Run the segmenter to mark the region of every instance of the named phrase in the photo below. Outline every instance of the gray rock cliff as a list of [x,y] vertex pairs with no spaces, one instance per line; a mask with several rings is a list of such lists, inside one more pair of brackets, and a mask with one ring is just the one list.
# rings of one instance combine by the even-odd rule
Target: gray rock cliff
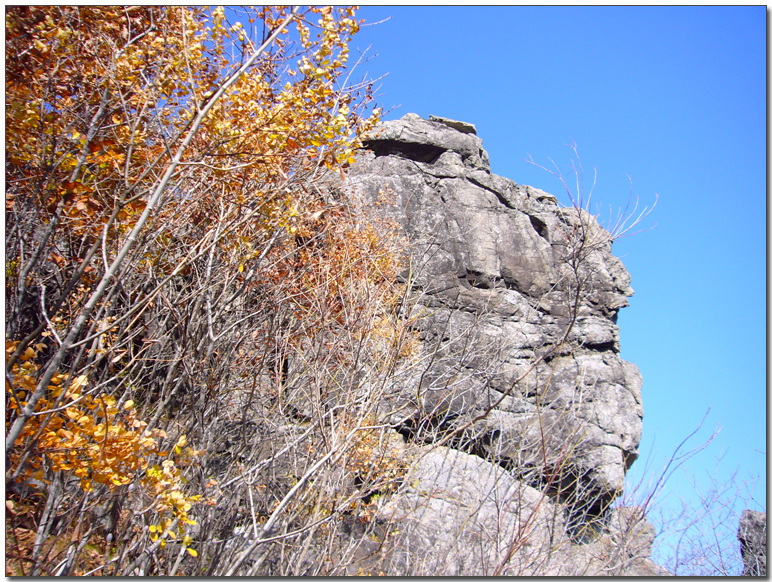
[[560,206],[552,195],[491,173],[488,156],[472,124],[436,117],[426,120],[410,113],[401,119],[382,123],[369,136],[344,185],[361,204],[373,204],[386,193],[396,201],[385,209],[411,240],[411,264],[404,274],[417,300],[410,315],[421,339],[420,358],[391,385],[380,416],[425,452],[412,466],[401,490],[383,506],[379,520],[403,524],[388,539],[389,552],[379,554],[377,569],[392,574],[445,574],[462,575],[549,573],[556,575],[595,573],[644,574],[665,573],[649,559],[653,529],[632,508],[612,509],[611,502],[622,492],[625,473],[637,457],[642,427],[641,377],[637,367],[621,359],[616,315],[633,293],[625,266],[611,252],[612,238],[586,211]]

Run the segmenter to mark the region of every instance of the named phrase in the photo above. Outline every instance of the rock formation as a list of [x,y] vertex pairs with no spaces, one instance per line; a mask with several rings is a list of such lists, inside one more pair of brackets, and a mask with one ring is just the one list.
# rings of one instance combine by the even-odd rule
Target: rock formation
[[622,491],[625,472],[637,457],[642,425],[641,377],[637,367],[620,359],[617,314],[632,294],[628,272],[611,252],[612,238],[586,211],[560,206],[552,195],[491,173],[487,154],[472,124],[433,117],[428,121],[412,114],[381,124],[370,135],[345,184],[352,198],[369,205],[388,195],[396,202],[383,208],[403,228],[412,245],[410,268],[403,273],[416,298],[410,314],[422,342],[417,362],[396,376],[379,414],[420,450],[399,491],[381,506],[376,522],[395,525],[361,566],[394,575],[587,574],[652,575],[666,573],[649,559],[653,530],[636,508],[612,508],[611,503]]
[[741,545],[741,551],[744,567],[743,576],[766,576],[766,548],[767,544],[766,513],[749,510],[745,510],[741,517],[738,535]]

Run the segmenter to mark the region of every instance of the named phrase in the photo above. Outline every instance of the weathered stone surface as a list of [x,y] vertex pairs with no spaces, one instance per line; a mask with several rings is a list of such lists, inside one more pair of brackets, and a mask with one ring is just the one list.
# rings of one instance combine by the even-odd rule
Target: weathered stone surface
[[553,576],[580,575],[660,576],[669,574],[649,559],[655,529],[642,518],[640,508],[622,508],[612,511],[605,531],[595,534],[586,543],[576,544],[567,536],[565,519],[559,508],[538,490],[527,485],[502,468],[481,458],[443,447],[427,451],[414,463],[405,480],[406,486],[382,508],[377,517],[387,533],[374,557],[367,561],[367,570],[397,576],[485,576],[497,574],[522,576],[543,575]]
[[741,545],[741,551],[744,567],[743,576],[766,576],[766,550],[767,542],[766,513],[749,510],[745,510],[741,517],[738,535]]
[[429,117],[429,121],[437,122],[441,123],[459,131],[463,133],[477,134],[476,127],[472,124],[466,122],[449,119],[448,118],[431,115]]
[[398,524],[398,533],[389,536],[389,546],[383,553],[387,558],[381,569],[389,575],[432,575],[471,576],[492,575],[505,558],[511,544],[527,546],[518,553],[519,562],[505,565],[520,571],[520,561],[526,560],[534,552],[540,552],[554,530],[561,528],[561,519],[549,504],[538,504],[544,497],[540,492],[520,482],[503,469],[478,457],[465,454],[449,448],[440,448],[423,456],[412,468],[406,478],[407,487],[384,507],[378,518]]
[[410,270],[403,273],[418,300],[412,317],[421,341],[420,363],[404,370],[387,392],[379,415],[412,441],[436,447],[413,464],[402,488],[378,513],[379,525],[398,524],[365,569],[399,575],[487,575],[493,573],[571,575],[587,574],[658,575],[667,573],[649,559],[653,528],[632,508],[611,509],[611,502],[622,490],[626,470],[638,456],[643,414],[640,374],[636,366],[621,359],[616,315],[632,294],[628,272],[611,251],[611,236],[584,210],[561,207],[552,195],[493,174],[473,125],[437,117],[426,120],[410,113],[401,119],[380,124],[364,141],[367,149],[353,166],[345,185],[354,200],[367,206],[387,195],[395,201],[383,209],[402,226],[412,245]]
[[[490,173],[488,157],[478,136],[453,129],[445,120],[428,121],[410,113],[401,119],[380,124],[364,142],[369,151],[360,157],[347,182],[354,195],[367,202],[387,191],[396,198],[391,217],[400,222],[416,247],[412,255],[412,283],[430,314],[417,321],[426,354],[433,353],[431,365],[418,378],[420,398],[411,382],[404,383],[401,416],[419,424],[425,417],[442,413],[445,425],[462,426],[500,399],[495,415],[471,427],[464,436],[528,471],[545,456],[536,452],[543,437],[536,421],[537,411],[551,422],[550,440],[576,439],[568,461],[583,490],[612,497],[621,490],[626,469],[637,458],[642,424],[641,380],[637,367],[619,359],[619,334],[615,316],[632,294],[629,276],[621,262],[611,254],[610,236],[586,212],[559,206],[551,195]],[[566,467],[565,450],[553,449],[550,462]]]
[[354,200],[367,206],[387,194],[396,202],[383,210],[402,226],[412,243],[410,270],[403,273],[419,302],[412,316],[421,340],[421,362],[397,376],[384,401],[380,416],[417,444],[433,445],[445,436],[451,449],[440,447],[415,463],[402,489],[383,509],[378,521],[399,523],[399,533],[387,538],[396,545],[378,554],[381,570],[393,574],[487,575],[501,566],[501,573],[571,575],[590,573],[657,575],[668,573],[649,560],[653,528],[641,519],[611,508],[611,501],[622,491],[625,472],[638,456],[643,414],[640,373],[635,365],[621,360],[616,316],[632,294],[628,272],[611,251],[611,236],[584,210],[561,207],[552,195],[491,173],[487,155],[473,125],[437,117],[426,120],[412,114],[380,125],[364,141],[367,150],[360,155],[345,184]]
[[463,133],[443,123],[426,121],[414,114],[408,114],[400,120],[382,124],[367,138],[365,146],[380,156],[394,155],[424,163],[435,163],[444,154],[448,154],[439,165],[453,165],[458,161],[467,167],[489,172],[489,162],[487,154],[482,147],[482,139],[470,133]]

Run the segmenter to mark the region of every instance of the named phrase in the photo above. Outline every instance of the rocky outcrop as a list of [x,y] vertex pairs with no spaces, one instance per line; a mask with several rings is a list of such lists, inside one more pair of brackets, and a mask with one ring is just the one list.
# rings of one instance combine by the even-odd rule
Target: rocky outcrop
[[[625,472],[638,455],[642,424],[641,378],[637,367],[619,358],[619,334],[615,316],[633,293],[625,267],[611,252],[612,237],[584,210],[560,206],[552,195],[493,174],[483,145],[472,124],[434,117],[427,121],[410,113],[401,119],[380,124],[364,141],[367,149],[353,166],[345,185],[354,199],[369,205],[388,195],[394,201],[383,210],[402,226],[412,245],[410,268],[403,273],[417,300],[410,316],[422,342],[419,357],[390,387],[379,415],[408,439],[429,451],[412,466],[402,489],[382,509],[379,520],[403,524],[388,538],[392,548],[382,570],[394,574],[486,575],[494,572],[571,574],[595,572],[638,573],[658,570],[648,558],[653,533],[645,521],[610,507],[622,490]],[[633,535],[636,541],[619,545],[620,536]]]
[[594,533],[585,543],[577,544],[567,533],[566,518],[560,505],[550,502],[540,490],[527,485],[499,466],[477,457],[444,447],[427,451],[411,468],[402,491],[382,508],[379,518],[399,526],[384,537],[379,551],[368,565],[369,570],[390,574],[469,576],[508,575],[519,576],[547,575],[552,576],[602,575],[657,576],[669,574],[649,559],[655,529],[642,518],[639,508],[619,508],[611,511],[605,528]]
[[741,551],[744,567],[742,576],[756,576],[765,577],[767,572],[766,565],[766,548],[767,544],[766,513],[749,510],[745,510],[742,515],[738,535],[741,546]]

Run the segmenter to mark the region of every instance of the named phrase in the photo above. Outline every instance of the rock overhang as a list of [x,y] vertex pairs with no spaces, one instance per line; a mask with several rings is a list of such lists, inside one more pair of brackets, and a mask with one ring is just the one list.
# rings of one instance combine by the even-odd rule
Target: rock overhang
[[401,119],[382,123],[362,139],[364,147],[373,151],[376,156],[394,155],[422,163],[434,163],[446,152],[453,152],[459,155],[465,166],[490,172],[488,153],[482,148],[482,141],[474,132],[457,129],[471,124],[436,117],[432,120],[426,120],[415,114],[409,112]]

